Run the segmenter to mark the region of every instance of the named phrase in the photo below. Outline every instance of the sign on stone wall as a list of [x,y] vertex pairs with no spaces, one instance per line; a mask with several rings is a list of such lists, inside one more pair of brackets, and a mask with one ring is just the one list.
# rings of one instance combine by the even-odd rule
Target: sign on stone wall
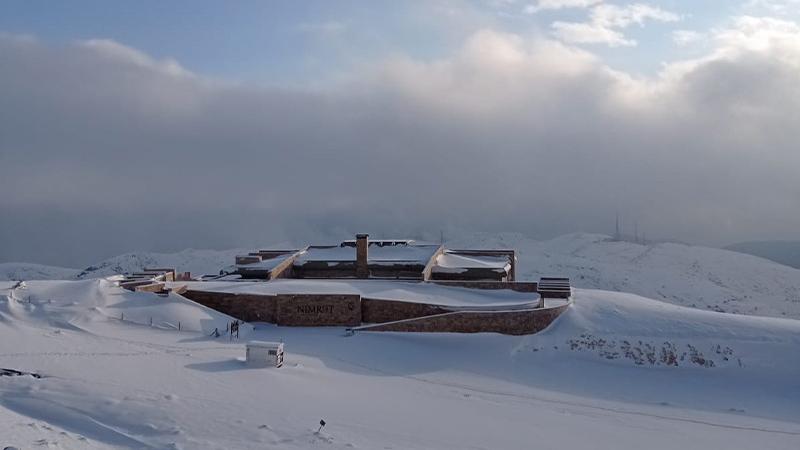
[[278,294],[277,301],[276,321],[278,325],[287,326],[357,326],[361,324],[361,299],[359,295],[298,294]]

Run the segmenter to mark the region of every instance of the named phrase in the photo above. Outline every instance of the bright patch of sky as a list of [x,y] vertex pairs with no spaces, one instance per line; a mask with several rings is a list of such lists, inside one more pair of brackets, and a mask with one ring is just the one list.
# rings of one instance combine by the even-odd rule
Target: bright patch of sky
[[246,0],[231,3],[201,0],[122,2],[87,0],[76,2],[53,2],[37,0],[11,0],[0,4],[0,32],[32,35],[45,40],[67,43],[78,40],[111,39],[159,58],[172,58],[191,71],[215,77],[269,84],[323,83],[374,61],[401,54],[418,59],[434,59],[451,54],[470,35],[481,29],[510,32],[524,36],[545,36],[590,50],[616,69],[643,75],[654,75],[665,62],[701,54],[707,32],[742,14],[767,15],[797,20],[800,0],[693,1],[689,0],[474,0],[467,2],[447,0],[398,2],[389,0],[332,2],[321,0],[281,3]]

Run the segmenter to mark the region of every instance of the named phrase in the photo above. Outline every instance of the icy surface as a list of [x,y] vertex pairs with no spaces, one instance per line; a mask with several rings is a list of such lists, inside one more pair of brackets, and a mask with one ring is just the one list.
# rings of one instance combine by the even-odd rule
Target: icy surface
[[[575,304],[542,334],[523,337],[495,335],[361,333],[345,338],[341,328],[288,328],[260,325],[239,341],[118,320],[115,313],[137,314],[137,322],[152,315],[158,323],[192,323],[207,331],[204,321],[225,322],[228,318],[192,304],[176,303],[151,294],[131,294],[103,281],[33,282],[11,291],[15,283],[0,283],[0,360],[4,366],[44,374],[46,378],[0,377],[0,444],[22,448],[291,449],[519,449],[523,448],[708,449],[796,449],[800,438],[800,351],[800,321],[724,314],[679,307],[629,294],[578,289]],[[248,339],[285,342],[287,354],[284,368],[248,369],[243,362],[244,344]],[[660,348],[676,349],[678,364],[661,363]],[[320,418],[328,424],[316,434]]]

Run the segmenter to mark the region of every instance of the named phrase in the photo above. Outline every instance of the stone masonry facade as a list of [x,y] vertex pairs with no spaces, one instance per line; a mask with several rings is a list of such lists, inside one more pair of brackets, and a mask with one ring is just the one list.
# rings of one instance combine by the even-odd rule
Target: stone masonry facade
[[380,323],[444,313],[448,311],[438,306],[426,304],[400,301],[392,301],[362,298],[362,322],[367,323]]
[[561,314],[569,307],[569,303],[561,306],[551,308],[505,311],[477,312],[473,311],[453,312],[393,323],[386,324],[369,327],[369,331],[422,332],[442,332],[465,333],[492,332],[511,335],[520,335],[533,334],[545,329]]
[[256,295],[192,290],[187,290],[183,296],[193,301],[241,320],[249,322],[261,322],[276,323],[276,300],[275,296]]
[[[363,298],[357,295],[319,294],[296,294],[258,295],[190,290],[182,294],[191,300],[239,319],[250,322],[265,322],[285,326],[337,326],[354,327],[363,324],[383,324],[368,328],[372,331],[441,332],[473,333],[478,332],[492,332],[514,335],[533,334],[544,329],[569,307],[569,303],[553,308],[477,312],[473,311],[451,312],[439,305]],[[384,322],[402,321],[396,324]]]
[[362,320],[361,299],[359,295],[300,294],[280,294],[276,296],[277,304],[276,324],[283,326],[324,326],[328,325],[349,326],[359,326]]

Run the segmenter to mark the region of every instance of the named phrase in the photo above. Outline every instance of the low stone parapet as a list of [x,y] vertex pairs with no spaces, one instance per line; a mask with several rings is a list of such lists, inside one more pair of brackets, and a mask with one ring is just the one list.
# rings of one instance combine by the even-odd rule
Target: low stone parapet
[[495,281],[479,281],[447,280],[431,280],[430,283],[446,286],[455,287],[461,287],[473,289],[494,290],[506,289],[518,292],[527,292],[536,293],[538,285],[536,282]]
[[361,298],[362,318],[362,322],[369,323],[380,323],[439,314],[449,311],[441,306],[403,301],[383,300],[367,298]]
[[548,327],[557,317],[569,308],[570,302],[550,308],[503,311],[467,311],[449,312],[440,314],[354,328],[350,331],[384,331],[407,332],[441,332],[468,333],[491,332],[512,335],[520,335],[533,334],[541,331]]

